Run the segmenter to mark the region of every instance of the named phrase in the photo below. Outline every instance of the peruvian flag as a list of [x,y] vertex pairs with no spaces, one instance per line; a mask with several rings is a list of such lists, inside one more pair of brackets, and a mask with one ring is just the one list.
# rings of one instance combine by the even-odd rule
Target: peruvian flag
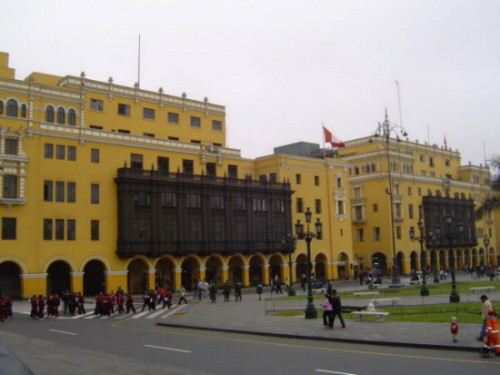
[[444,136],[444,150],[448,150],[448,146],[446,136]]
[[323,126],[324,136],[325,143],[330,143],[332,147],[337,148],[344,148],[345,146],[344,142],[343,142],[332,134],[330,131]]

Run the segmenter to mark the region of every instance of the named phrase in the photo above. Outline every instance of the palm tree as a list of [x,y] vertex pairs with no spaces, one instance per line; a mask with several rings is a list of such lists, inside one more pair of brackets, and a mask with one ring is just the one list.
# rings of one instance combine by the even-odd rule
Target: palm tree
[[[492,194],[487,198],[483,202],[477,209],[475,213],[477,219],[481,219],[485,213],[493,211],[500,208],[500,174],[496,173],[498,174],[493,175],[491,182]],[[491,163],[492,168],[497,171],[500,171],[500,156],[495,155]]]

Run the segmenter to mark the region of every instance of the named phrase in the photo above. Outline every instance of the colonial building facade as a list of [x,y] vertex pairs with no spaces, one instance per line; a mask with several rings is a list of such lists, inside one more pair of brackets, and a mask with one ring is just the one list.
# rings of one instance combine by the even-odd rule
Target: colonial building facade
[[[25,297],[70,289],[88,295],[116,290],[119,286],[134,293],[165,284],[190,288],[195,280],[207,278],[221,283],[238,279],[246,286],[269,282],[277,274],[283,282],[291,275],[294,282],[306,273],[307,255],[305,242],[300,239],[291,254],[282,241],[299,219],[304,227],[304,213],[308,208],[323,225],[323,232],[311,242],[313,269],[316,278],[334,279],[345,277],[376,261],[389,270],[394,256],[404,273],[436,260],[439,267],[449,267],[447,248],[442,240],[425,249],[421,259],[417,242],[410,239],[408,234],[421,215],[426,227],[435,227],[441,211],[435,207],[464,206],[462,219],[468,218],[468,242],[456,242],[454,251],[459,264],[496,262],[496,236],[492,216],[478,222],[469,218],[471,208],[488,194],[489,169],[479,166],[461,166],[459,152],[407,141],[395,145],[369,141],[369,137],[346,142],[346,148],[332,153],[307,154],[282,151],[253,160],[242,158],[239,150],[226,147],[226,123],[224,106],[187,98],[185,94],[174,96],[115,84],[111,78],[106,82],[90,80],[83,74],[64,77],[35,73],[20,81],[8,63],[8,54],[0,52],[0,218],[2,222],[0,244],[0,289],[2,293]],[[392,192],[393,221],[390,220],[389,184]],[[489,248],[480,246],[485,235],[491,239]]]

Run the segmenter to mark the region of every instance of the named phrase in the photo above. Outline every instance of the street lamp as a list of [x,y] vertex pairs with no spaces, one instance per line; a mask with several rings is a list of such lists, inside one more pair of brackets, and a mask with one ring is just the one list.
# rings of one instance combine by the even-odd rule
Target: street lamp
[[418,226],[420,234],[420,236],[419,237],[415,237],[415,232],[413,227],[410,228],[410,233],[409,233],[411,241],[412,240],[418,240],[420,244],[421,266],[422,272],[422,276],[423,278],[420,293],[421,296],[429,296],[429,291],[426,285],[426,266],[424,260],[424,255],[423,244],[425,240],[423,236],[423,224],[421,218],[419,218],[418,222]]
[[435,230],[436,231],[435,235],[432,229],[428,231],[429,237],[428,244],[428,246],[430,241],[430,247],[434,247],[435,255],[434,253],[433,263],[433,267],[434,283],[439,283],[438,264],[437,258],[439,253],[438,254],[437,247],[437,240],[439,239],[440,235],[440,229],[439,224],[436,224]]
[[306,228],[306,232],[302,234],[302,225],[298,219],[295,227],[298,240],[299,239],[305,239],[307,246],[307,273],[308,295],[307,299],[308,303],[305,312],[305,319],[313,319],[317,318],[317,311],[313,303],[312,282],[311,274],[312,270],[311,253],[310,244],[313,237],[320,237],[322,230],[322,224],[319,219],[314,223],[317,234],[310,232],[310,226],[312,213],[308,207],[305,213]]
[[394,206],[393,189],[391,169],[389,142],[391,133],[395,134],[397,143],[401,141],[399,134],[404,137],[408,137],[408,133],[400,126],[391,126],[388,117],[386,110],[384,123],[379,124],[378,128],[370,138],[369,143],[373,142],[372,138],[383,137],[385,143],[387,158],[388,177],[389,187],[386,191],[390,199],[390,211],[391,243],[393,259],[392,280],[390,287],[402,287],[399,276],[399,267],[396,255],[394,219]]
[[490,254],[489,249],[488,249],[490,241],[489,237],[486,234],[483,239],[483,240],[485,247],[485,251],[487,252],[488,266],[488,272],[490,280],[491,281],[493,281],[494,277],[494,268],[493,270]]
[[463,225],[460,220],[456,229],[459,233],[453,233],[452,228],[452,217],[450,213],[446,217],[446,222],[448,226],[448,232],[450,265],[452,280],[452,289],[449,297],[450,303],[460,303],[460,297],[456,289],[455,268],[454,270],[455,264],[455,257],[453,251],[453,242],[454,234],[462,235],[463,231]]
[[291,255],[292,253],[295,249],[296,241],[297,241],[296,237],[292,237],[290,231],[287,231],[286,236],[282,237],[282,242],[285,248],[288,252],[289,258],[289,283],[288,296],[295,296],[296,294],[295,290],[294,290],[292,282],[292,262]]
[[489,246],[490,240],[488,236],[486,234],[483,239],[483,241],[485,246],[485,250],[487,254],[488,258],[488,265],[491,266],[491,260],[488,248]]

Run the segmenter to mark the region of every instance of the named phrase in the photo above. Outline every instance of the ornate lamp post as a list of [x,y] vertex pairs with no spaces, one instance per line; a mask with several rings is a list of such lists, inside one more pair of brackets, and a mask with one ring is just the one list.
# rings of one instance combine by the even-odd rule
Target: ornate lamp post
[[289,283],[288,296],[293,296],[297,295],[293,287],[292,276],[292,265],[293,265],[291,257],[292,252],[295,250],[296,242],[297,241],[296,237],[292,237],[290,231],[287,231],[287,235],[282,238],[282,242],[285,248],[288,252],[289,258]]
[[307,273],[308,295],[307,299],[308,303],[305,312],[305,319],[313,319],[317,318],[317,311],[315,307],[313,302],[312,281],[311,275],[312,269],[311,253],[310,244],[313,237],[317,237],[321,235],[322,229],[322,224],[319,218],[317,220],[314,224],[316,230],[316,234],[311,232],[310,229],[311,218],[312,214],[309,207],[305,213],[306,228],[306,232],[302,234],[302,225],[298,219],[295,227],[298,240],[299,239],[305,239],[307,246]]
[[411,227],[409,235],[411,240],[418,240],[420,244],[420,254],[422,273],[423,278],[420,293],[421,296],[429,296],[429,291],[426,285],[426,266],[424,260],[424,255],[423,244],[425,240],[423,236],[423,230],[424,232],[423,223],[420,217],[418,221],[418,226],[420,234],[420,237],[415,237],[415,232],[413,227]]
[[369,143],[373,142],[373,138],[382,137],[384,140],[387,156],[387,164],[389,188],[385,190],[390,199],[390,217],[391,239],[392,254],[393,258],[392,277],[392,281],[390,287],[402,287],[399,276],[400,275],[398,261],[396,255],[395,237],[394,218],[394,207],[393,188],[390,158],[390,150],[389,146],[391,133],[396,134],[396,142],[401,142],[399,135],[400,134],[404,137],[408,137],[408,133],[400,126],[391,126],[386,111],[384,123],[379,123],[378,128],[370,138]]
[[483,239],[483,242],[485,246],[485,250],[487,254],[488,264],[488,266],[491,266],[491,260],[488,248],[489,246],[490,240],[488,236],[486,234]]
[[436,223],[435,230],[435,237],[432,233],[432,229],[430,232],[431,237],[433,242],[434,242],[436,254],[435,253],[434,266],[434,283],[439,283],[439,277],[438,264],[439,266],[438,260],[438,256],[439,252],[437,250],[437,242],[440,240],[441,230],[439,223]]
[[[463,225],[460,221],[454,231],[452,225],[452,217],[450,213],[446,217],[446,222],[448,226],[449,253],[450,261],[450,265],[452,280],[452,288],[449,299],[451,303],[460,303],[460,297],[456,289],[455,268],[455,257],[453,251],[453,239],[457,234],[461,236],[463,232]],[[453,233],[457,231],[459,233]]]

